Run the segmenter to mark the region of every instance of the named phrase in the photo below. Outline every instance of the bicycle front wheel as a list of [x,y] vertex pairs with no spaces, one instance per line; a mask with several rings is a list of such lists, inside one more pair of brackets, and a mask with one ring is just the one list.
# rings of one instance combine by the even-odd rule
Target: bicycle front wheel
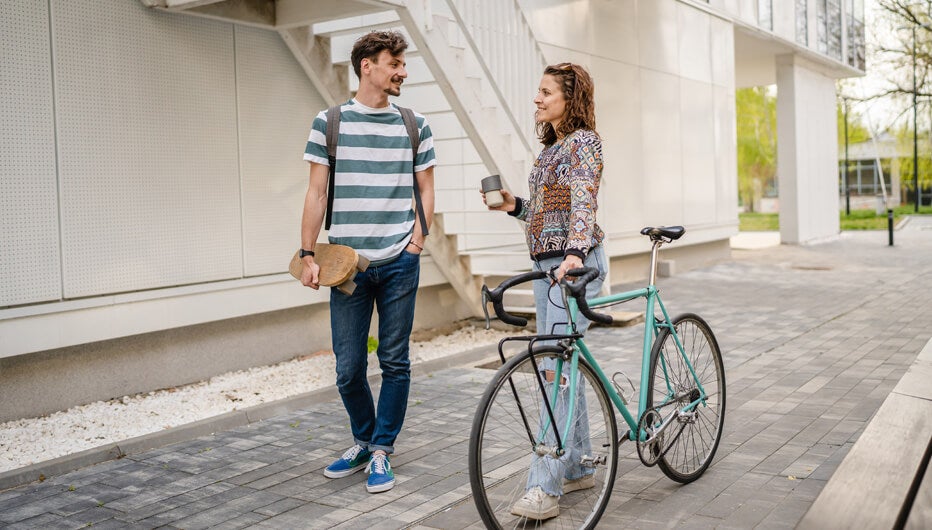
[[[469,473],[474,502],[487,528],[525,528],[543,525],[554,528],[594,528],[606,507],[614,482],[617,465],[617,428],[612,404],[591,367],[580,358],[573,416],[568,430],[566,424],[570,399],[570,363],[563,361],[563,350],[556,346],[537,346],[532,352],[518,354],[498,370],[481,400],[473,422],[469,448]],[[527,515],[528,502],[518,503],[535,487],[564,493],[559,498],[557,506],[539,514]],[[548,396],[555,423],[551,419],[543,395]],[[562,362],[562,377],[556,377],[554,370]],[[561,440],[564,451],[558,451],[557,437]],[[556,391],[553,384],[561,383]]]
[[[660,418],[667,418],[674,411],[680,411],[661,435],[653,451],[662,452],[658,462],[659,467],[670,479],[684,484],[696,480],[710,465],[721,439],[725,412],[725,373],[720,349],[708,324],[696,314],[683,314],[672,320],[676,335],[666,328],[661,331],[652,349],[647,409],[657,407]],[[706,397],[690,410],[682,410],[701,398],[700,386]],[[682,352],[677,348],[676,336],[682,345]]]

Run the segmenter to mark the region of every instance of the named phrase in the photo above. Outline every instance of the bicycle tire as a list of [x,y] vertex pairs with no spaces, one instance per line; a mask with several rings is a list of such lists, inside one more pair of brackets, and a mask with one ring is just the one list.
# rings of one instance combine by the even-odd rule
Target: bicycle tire
[[[664,452],[657,463],[665,475],[674,481],[686,484],[699,478],[712,462],[722,436],[725,415],[726,391],[724,367],[720,349],[709,325],[698,315],[687,313],[673,318],[672,323],[694,370],[707,395],[706,402],[697,406],[692,417],[674,421],[667,430],[668,441],[660,443]],[[651,361],[648,385],[648,409],[663,403],[679,408],[699,398],[698,388],[681,355],[676,346],[674,336],[668,328],[664,328],[659,334],[651,352]],[[680,397],[669,402],[671,394]],[[662,411],[661,416],[665,418],[669,411]]]
[[[594,469],[594,487],[565,493],[559,500],[559,516],[542,522],[511,514],[511,506],[525,495],[531,472],[534,451],[528,431],[539,433],[542,417],[549,424],[549,419],[529,352],[525,351],[511,359],[496,372],[479,403],[472,426],[468,455],[470,482],[475,504],[486,528],[516,528],[535,527],[538,523],[557,528],[594,528],[608,503],[617,470],[617,425],[611,401],[592,369],[583,359],[579,360],[580,383],[576,395],[583,395],[588,409],[588,422],[577,421],[575,429],[583,438],[572,443],[562,462],[578,461],[587,441],[592,453],[601,463],[579,467],[575,470],[584,474]],[[563,355],[562,348],[555,346],[536,346],[533,351],[539,368]],[[534,467],[539,470],[554,464],[552,455],[541,456]],[[557,415],[558,433],[563,437],[565,426],[559,416],[560,406],[553,413]],[[579,427],[588,427],[588,436]],[[545,385],[550,391],[552,383]],[[563,365],[569,371],[569,363]]]

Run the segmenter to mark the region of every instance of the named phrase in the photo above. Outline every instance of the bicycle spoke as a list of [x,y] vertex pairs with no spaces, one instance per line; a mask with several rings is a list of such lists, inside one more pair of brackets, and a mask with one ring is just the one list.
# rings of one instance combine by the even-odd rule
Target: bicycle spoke
[[[679,436],[669,439],[658,464],[665,474],[674,480],[685,483],[696,479],[702,474],[711,462],[722,434],[724,403],[724,371],[720,352],[708,325],[695,315],[685,315],[672,320],[676,335],[666,328],[661,332],[652,352],[648,393],[649,407],[667,403],[671,398],[675,400],[668,405],[680,411],[698,399],[698,403],[673,421],[682,423],[682,431]],[[682,351],[678,348],[676,338],[682,346]],[[672,397],[668,389],[674,390]],[[672,425],[668,429],[678,428]]]
[[[617,464],[617,436],[611,404],[588,365],[580,363],[575,420],[569,432],[565,432],[569,387],[560,386],[557,402],[551,403],[557,422],[552,426],[536,374],[531,367],[529,354],[524,353],[509,361],[496,375],[481,402],[474,422],[469,457],[471,483],[476,503],[485,524],[490,527],[517,528],[544,526],[550,528],[579,528],[594,525],[607,503]],[[561,488],[565,479],[574,479],[594,472],[593,487],[567,492],[559,498],[559,516],[541,522],[511,514],[512,509],[532,485]],[[554,427],[566,442],[564,455],[535,454],[524,425],[525,419],[535,438],[540,434],[542,425],[549,426],[541,441],[549,448],[555,447]],[[555,347],[543,347],[533,355],[541,367],[554,362],[563,351]],[[545,383],[548,397],[553,395],[553,383]],[[564,364],[565,376],[570,377],[568,365]]]

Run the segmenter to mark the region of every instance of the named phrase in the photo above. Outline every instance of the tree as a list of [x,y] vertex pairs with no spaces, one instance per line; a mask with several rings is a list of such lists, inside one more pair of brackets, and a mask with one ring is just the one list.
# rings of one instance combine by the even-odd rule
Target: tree
[[[924,137],[922,130],[924,119],[932,104],[932,0],[876,0],[877,16],[873,24],[871,42],[868,48],[868,69],[875,72],[874,77],[882,77],[885,81],[874,93],[866,95],[865,100],[884,98],[894,103],[899,112],[882,128],[892,130],[905,150],[912,150],[915,130]],[[928,187],[932,180],[932,162],[928,158],[928,143],[923,152],[918,153],[918,178],[920,187]],[[913,175],[914,160],[912,156],[899,159],[901,175]],[[902,184],[904,188],[913,189],[915,185],[912,178],[904,178]]]
[[[905,189],[914,191],[913,170],[914,159],[910,156],[899,159],[899,170],[902,177],[901,186]],[[918,156],[918,177],[920,188],[928,188],[932,182],[932,160],[927,156]],[[894,132],[899,148],[902,152],[911,152],[913,144],[913,130],[911,126],[903,126],[896,129]],[[920,152],[924,151],[928,151],[928,137],[919,140],[920,142]]]
[[768,87],[755,87],[736,90],[738,182],[739,198],[748,210],[753,212],[755,205],[762,195],[765,186],[776,177],[776,98]]
[[[874,64],[868,66],[883,69],[887,83],[871,98],[892,96],[901,103],[904,113],[911,108],[914,94],[920,99],[930,97],[932,93],[932,80],[929,75],[932,70],[932,0],[877,0],[878,18],[875,23],[873,44]],[[913,77],[913,62],[915,58],[915,81]]]

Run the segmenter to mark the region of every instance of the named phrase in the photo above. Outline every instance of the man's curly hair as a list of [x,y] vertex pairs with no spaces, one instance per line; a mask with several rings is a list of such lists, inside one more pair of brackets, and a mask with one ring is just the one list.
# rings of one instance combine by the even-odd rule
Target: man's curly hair
[[404,36],[399,31],[372,31],[357,39],[354,44],[351,54],[351,63],[358,78],[361,78],[361,61],[366,58],[376,62],[378,56],[382,50],[388,50],[392,56],[396,56],[407,50],[408,44]]

